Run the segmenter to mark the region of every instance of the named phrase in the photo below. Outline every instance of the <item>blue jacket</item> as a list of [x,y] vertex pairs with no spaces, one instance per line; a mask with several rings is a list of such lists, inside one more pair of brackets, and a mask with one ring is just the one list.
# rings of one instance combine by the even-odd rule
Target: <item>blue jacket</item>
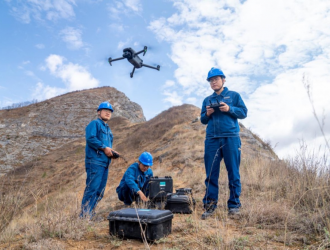
[[127,188],[127,187],[135,193],[136,193],[142,189],[143,189],[144,185],[146,185],[149,181],[151,176],[152,177],[153,177],[153,173],[150,167],[146,172],[142,172],[139,168],[138,163],[136,162],[129,166],[129,167],[124,174],[119,185],[116,189],[117,194],[118,192],[119,194],[122,188]]
[[[203,124],[207,124],[206,134],[206,138],[233,137],[239,137],[239,125],[237,119],[243,119],[247,117],[247,109],[241,97],[238,93],[233,91],[229,91],[226,86],[223,91],[218,96],[215,92],[211,95],[205,98],[203,102],[201,113],[201,121]],[[217,103],[217,99],[219,103],[224,102],[229,106],[230,110],[227,112],[221,112],[220,110],[216,110],[210,117],[206,116],[206,106],[209,106],[211,100],[211,103]]]
[[91,121],[86,128],[86,146],[85,151],[86,155],[85,160],[87,162],[96,164],[104,167],[108,167],[111,161],[111,158],[107,157],[104,152],[99,149],[103,148],[108,147],[112,148],[113,139],[113,135],[108,125],[100,119],[98,119]]

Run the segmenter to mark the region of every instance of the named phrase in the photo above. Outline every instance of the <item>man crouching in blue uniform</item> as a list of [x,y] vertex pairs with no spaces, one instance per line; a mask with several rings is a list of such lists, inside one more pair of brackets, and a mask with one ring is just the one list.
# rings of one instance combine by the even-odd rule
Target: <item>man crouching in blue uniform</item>
[[113,156],[113,152],[118,153],[112,149],[113,135],[107,123],[110,119],[113,111],[112,105],[108,102],[102,102],[97,109],[98,119],[91,121],[86,128],[86,137],[85,160],[85,166],[87,177],[86,182],[86,186],[82,200],[80,218],[85,217],[92,219],[95,213],[94,211],[97,204],[103,197],[103,196],[107,181],[110,162]]
[[239,214],[239,209],[241,205],[239,198],[241,193],[241,187],[239,170],[241,155],[241,143],[239,135],[239,128],[238,119],[243,119],[247,117],[247,109],[241,97],[237,92],[231,91],[224,87],[225,79],[224,73],[219,68],[212,68],[208,73],[207,81],[209,81],[214,93],[204,99],[201,114],[201,123],[207,124],[205,146],[204,160],[205,164],[206,176],[205,182],[206,188],[206,192],[203,200],[205,212],[201,215],[203,220],[215,213],[217,207],[219,187],[218,182],[220,171],[220,163],[223,158],[228,174],[230,196],[227,203],[229,214]]
[[126,206],[130,206],[134,200],[135,202],[139,197],[144,202],[148,201],[148,184],[151,176],[153,178],[153,173],[150,168],[153,164],[153,159],[152,155],[148,152],[143,152],[139,157],[139,162],[131,164],[124,174],[122,179],[119,185],[116,189],[118,196],[119,200],[123,201]]

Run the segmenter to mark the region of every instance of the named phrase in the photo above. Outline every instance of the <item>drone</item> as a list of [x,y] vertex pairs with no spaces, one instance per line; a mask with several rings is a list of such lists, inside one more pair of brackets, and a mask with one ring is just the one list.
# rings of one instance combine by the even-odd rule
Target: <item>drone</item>
[[144,49],[140,51],[136,52],[131,48],[125,48],[123,51],[123,56],[119,58],[113,59],[110,57],[108,60],[108,61],[111,67],[112,66],[112,62],[115,61],[121,60],[126,58],[134,67],[133,66],[133,70],[130,74],[131,79],[132,78],[136,68],[146,67],[158,70],[159,72],[160,68],[160,65],[157,65],[157,67],[155,67],[148,65],[144,64],[142,59],[138,56],[139,54],[143,53],[143,57],[146,54],[147,50],[147,46],[144,46]]

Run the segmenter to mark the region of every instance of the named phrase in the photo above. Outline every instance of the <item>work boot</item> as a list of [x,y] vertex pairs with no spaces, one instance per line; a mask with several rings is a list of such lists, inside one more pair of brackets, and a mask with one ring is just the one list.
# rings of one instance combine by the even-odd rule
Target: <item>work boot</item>
[[238,215],[240,215],[240,209],[238,208],[229,208],[228,213],[228,215],[232,216],[231,215],[233,216]]
[[214,213],[215,215],[216,206],[214,205],[210,205],[206,207],[204,212],[201,217],[202,220],[204,220],[209,217],[213,215]]

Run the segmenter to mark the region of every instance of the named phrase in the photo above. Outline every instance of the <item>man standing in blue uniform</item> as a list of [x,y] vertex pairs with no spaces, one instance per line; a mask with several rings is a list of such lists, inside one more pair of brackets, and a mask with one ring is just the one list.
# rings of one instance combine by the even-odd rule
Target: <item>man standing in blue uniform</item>
[[111,162],[111,158],[113,157],[113,152],[118,152],[112,150],[113,136],[111,131],[107,123],[111,118],[113,110],[112,105],[108,102],[102,102],[97,109],[98,118],[90,122],[86,128],[85,166],[87,175],[86,186],[82,200],[80,217],[87,217],[91,219],[94,215],[94,210],[97,204],[103,197],[107,181],[109,166]]
[[[239,135],[239,128],[238,119],[243,119],[247,117],[247,109],[241,97],[237,92],[231,91],[224,87],[225,79],[224,73],[219,68],[212,68],[208,73],[207,81],[209,81],[214,93],[204,99],[201,114],[201,123],[207,124],[205,146],[204,160],[205,164],[206,176],[205,182],[206,188],[206,192],[203,200],[205,212],[201,215],[203,220],[215,213],[217,207],[219,187],[218,182],[220,171],[220,163],[223,158],[228,174],[230,196],[227,203],[229,214],[238,214],[241,204],[239,199],[241,191],[241,187],[239,170],[241,155],[241,143]],[[221,106],[212,108],[215,104],[219,104]]]
[[153,178],[153,173],[150,167],[153,165],[153,159],[152,155],[148,152],[143,152],[139,157],[139,162],[131,164],[124,174],[122,179],[119,185],[116,189],[118,196],[119,200],[123,201],[126,206],[131,206],[132,202],[137,200],[138,196],[142,201],[148,201],[147,195],[148,189],[148,184],[151,176]]

